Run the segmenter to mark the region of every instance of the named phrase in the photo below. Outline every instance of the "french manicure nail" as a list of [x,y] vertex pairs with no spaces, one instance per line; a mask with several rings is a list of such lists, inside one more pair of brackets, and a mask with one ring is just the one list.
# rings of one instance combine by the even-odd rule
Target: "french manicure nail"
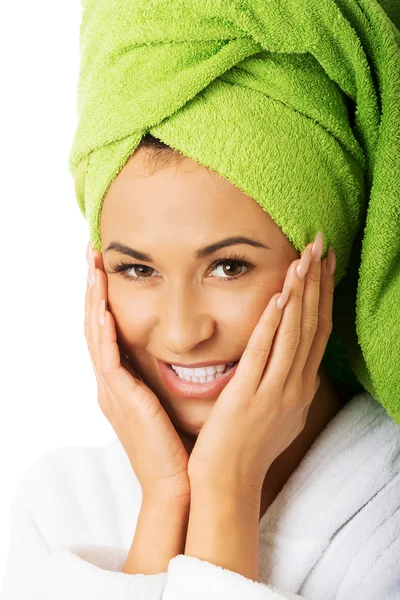
[[277,300],[277,305],[278,309],[284,309],[282,308],[286,305],[288,298],[288,291],[281,293]]
[[278,297],[277,302],[277,308],[282,309],[288,301],[290,289],[289,290],[289,285],[284,285],[281,295]]
[[91,247],[91,241],[90,238],[86,248],[86,259],[89,264],[90,258],[92,256]]
[[320,262],[323,250],[323,235],[321,231],[317,233],[312,249],[311,253],[313,257],[316,262]]
[[305,253],[302,256],[300,262],[296,268],[297,273],[299,278],[302,279],[304,278],[309,268],[310,264],[311,257],[308,248]]
[[89,262],[88,275],[88,281],[90,285],[92,288],[95,282],[95,272],[94,263],[93,259]]

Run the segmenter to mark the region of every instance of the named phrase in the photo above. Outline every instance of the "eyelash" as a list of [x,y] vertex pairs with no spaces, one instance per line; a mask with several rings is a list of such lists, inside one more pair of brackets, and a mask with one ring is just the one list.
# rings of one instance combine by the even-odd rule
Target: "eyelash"
[[[254,265],[245,260],[244,257],[233,253],[232,255],[224,259],[217,260],[208,267],[214,269],[227,264],[234,262],[247,268],[246,272],[230,277],[217,277],[217,279],[223,280],[225,282],[236,280],[251,271]],[[148,266],[138,263],[126,263],[122,261],[109,268],[112,273],[121,273],[121,276],[130,281],[134,281],[136,283],[143,283],[146,280],[154,278],[150,276],[149,277],[131,276],[126,273],[129,269],[142,266],[146,267]]]

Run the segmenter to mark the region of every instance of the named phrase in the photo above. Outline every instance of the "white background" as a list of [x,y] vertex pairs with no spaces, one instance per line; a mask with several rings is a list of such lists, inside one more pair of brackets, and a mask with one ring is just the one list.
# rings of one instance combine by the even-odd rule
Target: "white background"
[[68,158],[77,122],[76,99],[79,68],[79,29],[81,17],[80,0],[57,2],[46,0],[2,2],[0,21],[1,92],[0,96],[1,140],[0,266],[1,272],[0,313],[0,467],[1,481],[0,504],[0,590],[5,573],[11,524],[11,502],[24,473],[43,452],[66,445],[97,445],[106,443],[116,435],[98,406],[96,382],[89,356],[83,327],[87,266],[85,254],[89,233],[88,224],[79,209],[74,192],[74,180],[68,170]]

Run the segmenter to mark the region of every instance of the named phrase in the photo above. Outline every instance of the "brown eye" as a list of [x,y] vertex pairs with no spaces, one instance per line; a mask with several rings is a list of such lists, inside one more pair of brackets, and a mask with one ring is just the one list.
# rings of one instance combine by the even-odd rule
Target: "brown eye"
[[147,278],[147,275],[153,271],[153,269],[144,265],[134,265],[128,270],[133,270],[134,274],[138,277],[142,277]]
[[121,262],[110,267],[109,273],[116,273],[120,274],[123,278],[131,282],[142,282],[146,279],[157,277],[158,273],[156,270],[148,266],[138,263],[129,263]]
[[238,275],[241,273],[240,269],[243,268],[238,261],[227,261],[223,266],[224,272],[225,274],[233,276]]
[[217,261],[213,266],[213,271],[220,270],[219,275],[217,272],[217,277],[223,280],[233,280],[251,269],[252,265],[249,263],[241,259],[235,259],[231,258]]

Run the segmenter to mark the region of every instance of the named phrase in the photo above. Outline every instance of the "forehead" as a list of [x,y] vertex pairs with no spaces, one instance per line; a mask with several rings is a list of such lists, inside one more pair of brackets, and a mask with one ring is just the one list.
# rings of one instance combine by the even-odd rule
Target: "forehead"
[[229,234],[238,232],[238,228],[244,229],[248,232],[260,233],[273,223],[268,214],[251,198],[216,172],[211,170],[187,157],[180,158],[179,162],[173,159],[167,164],[155,170],[150,170],[147,152],[139,151],[132,156],[112,183],[104,200],[102,212],[102,226],[105,234],[111,230],[113,235],[133,234],[137,235],[145,229],[153,235],[159,235],[167,229],[172,232],[179,230],[180,237],[187,231],[190,238],[194,231],[205,232],[209,229]]

